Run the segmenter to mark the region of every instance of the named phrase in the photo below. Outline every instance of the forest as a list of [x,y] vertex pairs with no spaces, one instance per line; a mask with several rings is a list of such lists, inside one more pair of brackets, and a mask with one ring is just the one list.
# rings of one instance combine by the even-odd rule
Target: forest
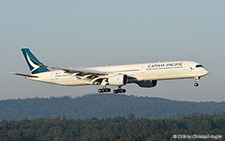
[[56,115],[60,115],[68,119],[89,119],[93,118],[102,119],[118,117],[123,117],[127,118],[128,114],[132,113],[138,118],[165,119],[170,118],[174,118],[178,116],[191,115],[198,115],[205,114],[203,115],[214,114],[225,114],[225,102],[191,102],[170,100],[161,98],[129,96],[120,94],[121,95],[109,94],[92,94],[81,97],[72,98],[68,96],[60,97],[38,98],[0,100],[0,120],[21,120],[26,119],[30,120],[44,118],[50,118]]
[[65,140],[78,141],[82,140],[91,141],[103,140],[107,141],[118,140],[138,141],[147,140],[159,140],[163,141],[172,140],[177,140],[178,137],[193,137],[197,136],[215,137],[206,139],[216,140],[215,139],[223,140],[225,135],[225,115],[211,115],[189,116],[180,117],[176,119],[158,119],[136,118],[133,114],[129,114],[128,118],[122,117],[118,117],[102,119],[93,118],[89,119],[77,120],[69,119],[40,119],[30,120],[12,121],[2,120],[0,123],[0,140],[8,141],[15,140],[25,141],[48,140],[53,140],[58,141]]

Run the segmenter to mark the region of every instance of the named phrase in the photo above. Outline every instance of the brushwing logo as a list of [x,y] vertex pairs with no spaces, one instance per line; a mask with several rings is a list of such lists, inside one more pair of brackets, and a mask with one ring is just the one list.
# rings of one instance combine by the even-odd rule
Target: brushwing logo
[[29,63],[33,68],[31,71],[32,72],[38,69],[40,66],[37,65],[32,62],[28,54],[26,52],[27,59]]

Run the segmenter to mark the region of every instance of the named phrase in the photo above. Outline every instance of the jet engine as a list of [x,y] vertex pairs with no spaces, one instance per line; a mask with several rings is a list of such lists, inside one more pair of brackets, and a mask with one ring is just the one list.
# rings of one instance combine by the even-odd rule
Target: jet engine
[[109,85],[119,86],[126,85],[128,81],[128,79],[127,75],[121,74],[116,74],[118,75],[113,75],[108,78],[108,81]]
[[154,81],[138,81],[135,83],[139,85],[139,87],[147,87],[145,88],[155,87],[157,84],[157,80],[152,80]]

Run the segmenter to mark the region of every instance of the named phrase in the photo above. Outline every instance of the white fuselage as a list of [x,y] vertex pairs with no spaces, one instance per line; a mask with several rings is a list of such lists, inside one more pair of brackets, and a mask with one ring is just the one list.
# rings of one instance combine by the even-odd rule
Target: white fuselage
[[[208,71],[203,67],[197,67],[195,66],[199,64],[195,62],[185,61],[178,61],[174,62],[164,62],[152,63],[138,64],[128,65],[108,66],[100,67],[84,68],[87,70],[94,70],[99,72],[103,72],[109,74],[105,77],[109,77],[111,75],[120,74],[124,74],[130,77],[136,78],[137,81],[159,80],[178,79],[192,78],[204,76],[208,74]],[[34,76],[38,76],[37,78],[31,77],[25,77],[28,79],[44,82],[49,83],[68,86],[90,85],[93,85],[92,81],[90,78],[89,80],[87,76],[78,76],[73,74],[65,73],[66,72],[62,70],[58,70],[56,71],[52,71],[35,74]]]

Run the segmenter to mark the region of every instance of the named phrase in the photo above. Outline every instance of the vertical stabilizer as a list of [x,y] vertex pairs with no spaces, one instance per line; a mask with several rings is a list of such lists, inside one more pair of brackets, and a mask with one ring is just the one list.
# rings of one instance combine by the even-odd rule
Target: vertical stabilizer
[[35,74],[49,71],[47,68],[38,66],[36,63],[40,64],[41,65],[45,65],[39,61],[28,48],[23,48],[21,49],[27,63],[32,74]]

